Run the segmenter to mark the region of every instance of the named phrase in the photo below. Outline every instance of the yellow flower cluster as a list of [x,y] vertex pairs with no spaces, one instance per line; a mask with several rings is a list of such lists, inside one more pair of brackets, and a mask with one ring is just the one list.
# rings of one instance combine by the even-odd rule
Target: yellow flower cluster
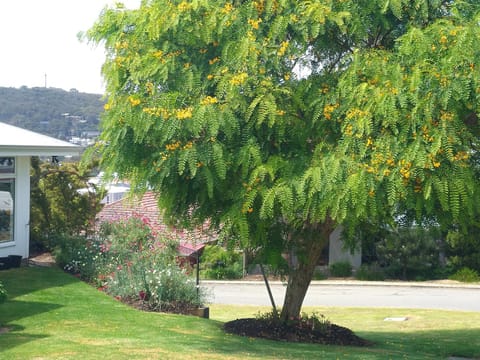
[[140,104],[141,102],[141,100],[133,96],[130,96],[129,95],[128,100],[133,107],[134,107]]
[[265,8],[264,1],[265,0],[256,0],[252,2],[253,5],[259,13],[263,12],[264,8]]
[[452,121],[454,117],[453,113],[448,112],[444,111],[442,111],[440,115],[440,119],[444,121]]
[[277,55],[279,56],[283,56],[285,53],[289,45],[289,41],[287,40],[288,41],[283,41],[280,45],[280,47],[278,51],[277,50]]
[[469,158],[469,154],[468,153],[464,151],[461,151],[456,154],[455,154],[453,158],[455,161],[459,161],[466,160]]
[[347,111],[346,116],[347,119],[350,119],[358,117],[368,116],[369,114],[369,112],[368,111],[364,111],[360,109],[356,108],[354,108]]
[[411,173],[411,169],[412,163],[410,162],[408,162],[403,159],[400,161],[400,165],[402,166],[400,170],[400,174],[402,175],[404,181],[408,181],[408,180],[410,177]]
[[154,52],[153,55],[153,56],[157,58],[161,58],[163,56],[163,52],[162,50],[158,50]]
[[175,112],[175,117],[180,120],[191,118],[193,114],[192,111],[193,109],[190,107],[182,109],[176,109]]
[[277,115],[281,116],[285,115],[286,112],[283,110],[277,110],[276,113]]
[[235,85],[242,85],[247,80],[248,76],[248,74],[244,72],[234,76],[229,80],[230,84]]
[[149,108],[143,108],[143,112],[150,115],[165,118],[163,119],[168,119],[171,115],[167,109],[160,107],[153,107]]
[[181,147],[181,143],[180,141],[176,141],[175,143],[168,144],[165,146],[166,150],[170,151],[174,151],[180,148]]
[[335,109],[338,108],[339,104],[337,103],[335,104],[329,104],[325,105],[324,109],[323,110],[323,114],[326,119],[329,120],[332,118],[332,114]]
[[118,50],[124,49],[128,48],[128,42],[124,41],[120,41],[115,43],[115,49]]
[[201,100],[201,104],[204,105],[209,105],[218,103],[218,99],[215,97],[208,96]]
[[209,64],[212,65],[220,61],[220,58],[218,57],[216,57],[214,58],[210,60],[209,59]]
[[232,4],[230,3],[226,3],[224,7],[221,10],[221,11],[223,14],[227,14],[231,12],[234,8]]
[[191,8],[191,4],[190,3],[186,1],[182,1],[178,6],[178,10],[181,12],[189,10]]
[[252,19],[248,19],[248,23],[253,29],[257,30],[259,29],[259,25],[262,21],[262,19],[260,18],[256,20]]
[[[194,143],[191,141],[189,141],[182,146],[182,144],[180,141],[176,141],[165,146],[166,150],[172,152],[180,149],[185,150],[191,149],[193,147]],[[162,158],[165,161],[168,156],[168,154],[164,154]]]
[[208,74],[207,77],[208,80],[210,80],[214,79],[215,76],[212,74]]

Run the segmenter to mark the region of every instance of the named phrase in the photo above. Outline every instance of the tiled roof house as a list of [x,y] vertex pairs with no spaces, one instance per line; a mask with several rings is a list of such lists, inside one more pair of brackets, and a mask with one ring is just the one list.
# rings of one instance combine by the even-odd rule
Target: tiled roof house
[[153,231],[159,234],[165,234],[178,237],[179,241],[178,251],[180,256],[192,257],[196,257],[197,251],[201,252],[207,243],[216,242],[217,236],[208,231],[208,224],[205,224],[202,228],[198,228],[194,231],[188,231],[181,229],[171,228],[164,224],[158,205],[157,198],[153,192],[150,191],[145,193],[141,199],[131,199],[127,197],[112,203],[106,204],[96,217],[97,225],[109,220],[109,222],[134,216],[140,216],[147,219]]

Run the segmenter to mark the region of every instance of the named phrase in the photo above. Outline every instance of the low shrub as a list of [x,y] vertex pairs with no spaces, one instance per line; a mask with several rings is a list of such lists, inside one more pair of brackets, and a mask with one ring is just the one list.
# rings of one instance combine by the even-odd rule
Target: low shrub
[[0,304],[1,304],[7,300],[7,295],[8,295],[6,290],[1,282],[0,283]]
[[350,277],[352,274],[352,266],[349,262],[345,261],[341,261],[343,262],[337,262],[330,265],[329,268],[330,276],[335,277]]
[[464,267],[449,277],[449,279],[458,281],[463,282],[480,282],[480,277],[478,273],[476,271],[466,267]]
[[383,270],[376,264],[372,264],[368,265],[367,264],[363,264],[356,272],[355,274],[355,278],[359,280],[370,281],[381,281],[385,280],[385,274]]
[[229,250],[217,245],[207,245],[205,248],[201,257],[201,267],[203,264],[203,276],[208,279],[214,279],[218,280],[225,279],[238,279],[243,277],[242,254],[233,250]]

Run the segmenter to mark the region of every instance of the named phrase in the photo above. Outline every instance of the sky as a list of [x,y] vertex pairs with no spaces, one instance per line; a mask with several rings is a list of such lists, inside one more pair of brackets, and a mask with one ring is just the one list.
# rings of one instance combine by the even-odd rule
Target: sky
[[129,8],[138,8],[141,0],[125,0],[121,1],[103,0],[0,0],[0,87],[51,87],[69,90],[74,88],[81,92],[103,94],[104,90],[104,84],[101,74],[101,67],[105,59],[104,50],[101,46],[96,47],[91,44],[78,40],[77,34],[82,31],[86,31],[91,28],[106,5],[112,5],[116,2],[122,2]]

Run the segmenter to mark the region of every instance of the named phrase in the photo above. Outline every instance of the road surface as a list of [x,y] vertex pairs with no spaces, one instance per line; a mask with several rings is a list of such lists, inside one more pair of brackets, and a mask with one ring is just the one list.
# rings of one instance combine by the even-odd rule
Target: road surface
[[[372,284],[355,282],[313,282],[309,289],[303,305],[308,306],[370,307],[409,308],[456,310],[469,311],[480,311],[480,285],[472,286],[458,286],[437,284],[407,283],[376,283]],[[216,304],[247,305],[270,305],[270,300],[264,282],[238,281],[227,282],[219,281],[202,281],[201,286],[206,287],[211,293],[211,303]],[[272,282],[270,284],[277,307],[282,305],[285,291],[285,286],[278,282]]]

